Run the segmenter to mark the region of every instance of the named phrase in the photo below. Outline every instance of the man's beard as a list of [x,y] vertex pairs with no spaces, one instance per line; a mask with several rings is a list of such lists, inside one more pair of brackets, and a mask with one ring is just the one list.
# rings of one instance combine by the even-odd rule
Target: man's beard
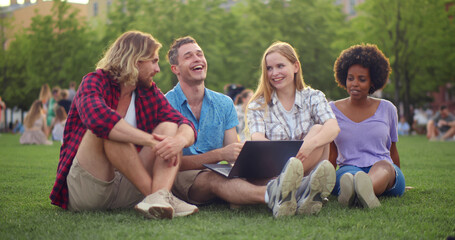
[[138,84],[137,82],[138,87],[146,88],[150,88],[152,85],[152,83],[153,81],[147,79],[147,80],[138,79]]

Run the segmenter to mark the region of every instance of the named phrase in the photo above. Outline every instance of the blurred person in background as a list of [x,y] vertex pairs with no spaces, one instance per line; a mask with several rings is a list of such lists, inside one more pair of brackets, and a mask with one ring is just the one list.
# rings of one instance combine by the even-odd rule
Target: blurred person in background
[[432,141],[437,140],[445,141],[453,138],[455,134],[455,116],[449,112],[449,110],[446,105],[442,105],[438,113],[434,117],[434,118],[429,121],[427,125],[427,138]]
[[43,108],[43,104],[41,100],[35,100],[31,106],[24,120],[25,130],[21,136],[20,141],[21,144],[28,144],[47,145],[51,145],[52,141],[48,141],[49,129],[47,125],[46,116]]
[[400,118],[400,120],[398,124],[398,135],[402,135],[401,136],[405,135],[409,135],[410,131],[410,126],[408,122],[406,120],[405,116],[401,115]]
[[68,100],[73,101],[74,98],[76,94],[76,82],[72,81],[69,83],[68,94]]
[[47,115],[48,109],[49,102],[52,96],[51,90],[48,84],[43,84],[40,89],[39,97],[38,99],[42,101],[43,105],[43,106],[44,111]]
[[64,89],[60,91],[60,100],[58,101],[58,105],[64,107],[66,113],[69,113],[70,107],[72,102],[68,99],[68,94],[69,94],[68,90]]
[[426,127],[430,118],[422,108],[416,108],[414,111],[413,122],[412,127],[414,131],[418,134],[424,134],[426,130]]
[[60,87],[56,86],[54,88],[53,86],[51,93],[51,97],[49,100],[47,111],[47,122],[48,126],[50,126],[55,116],[55,109],[58,104],[58,102],[60,99],[60,94],[61,90]]
[[57,106],[55,111],[56,115],[53,121],[50,130],[51,128],[52,134],[52,140],[56,141],[60,141],[63,142],[63,137],[64,129],[67,118],[67,113],[63,106]]
[[243,91],[236,96],[234,103],[237,113],[237,115],[239,123],[236,128],[239,138],[242,142],[246,140],[245,129],[245,113],[247,105],[253,94],[253,90],[249,89],[244,89]]
[[232,99],[233,103],[235,100],[237,95],[245,89],[242,85],[238,84],[227,84],[223,87],[224,91],[224,94],[228,96]]
[[[3,102],[1,95],[0,98],[0,130],[2,130],[4,126],[3,125],[4,121],[3,117],[4,119],[4,115],[3,112],[6,108],[6,106],[5,102]],[[6,129],[6,126],[5,127]]]

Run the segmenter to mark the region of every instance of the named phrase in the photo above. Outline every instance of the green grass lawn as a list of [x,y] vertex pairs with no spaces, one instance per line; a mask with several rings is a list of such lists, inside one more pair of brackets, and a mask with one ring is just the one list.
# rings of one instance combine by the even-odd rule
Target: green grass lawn
[[0,239],[231,239],[445,239],[449,236],[455,236],[455,142],[428,142],[423,136],[409,137],[402,137],[398,143],[402,169],[406,179],[406,185],[415,187],[400,198],[380,198],[382,207],[370,210],[341,208],[333,195],[317,216],[297,216],[274,219],[266,206],[246,206],[236,210],[230,210],[226,204],[219,203],[201,207],[200,212],[192,216],[170,220],[147,220],[133,210],[124,210],[100,212],[71,213],[50,204],[48,196],[54,183],[60,144],[55,141],[53,146],[20,146],[18,135],[0,134]]

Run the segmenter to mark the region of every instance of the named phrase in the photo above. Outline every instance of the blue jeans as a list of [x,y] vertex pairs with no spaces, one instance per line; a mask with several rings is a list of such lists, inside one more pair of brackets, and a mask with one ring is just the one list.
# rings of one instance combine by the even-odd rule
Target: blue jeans
[[[403,174],[400,168],[394,164],[392,164],[395,170],[396,175],[395,176],[395,183],[392,187],[392,188],[386,190],[380,195],[383,196],[401,196],[404,194],[405,188],[405,179]],[[332,194],[337,196],[339,195],[340,187],[340,180],[342,175],[346,173],[350,173],[353,175],[358,172],[361,171],[368,173],[370,170],[372,166],[366,167],[358,167],[350,165],[346,165],[341,167],[336,171],[336,183],[334,188],[332,192]]]

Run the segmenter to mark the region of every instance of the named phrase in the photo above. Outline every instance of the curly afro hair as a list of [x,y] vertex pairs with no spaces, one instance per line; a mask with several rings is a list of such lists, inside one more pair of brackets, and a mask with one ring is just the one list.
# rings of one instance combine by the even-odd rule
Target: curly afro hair
[[340,55],[336,60],[334,66],[334,72],[335,80],[340,87],[346,89],[346,82],[348,70],[351,66],[358,64],[369,69],[370,77],[373,86],[369,89],[369,94],[375,93],[375,91],[384,87],[392,70],[390,66],[389,60],[377,46],[373,44],[360,44],[358,45],[354,45],[342,51]]

